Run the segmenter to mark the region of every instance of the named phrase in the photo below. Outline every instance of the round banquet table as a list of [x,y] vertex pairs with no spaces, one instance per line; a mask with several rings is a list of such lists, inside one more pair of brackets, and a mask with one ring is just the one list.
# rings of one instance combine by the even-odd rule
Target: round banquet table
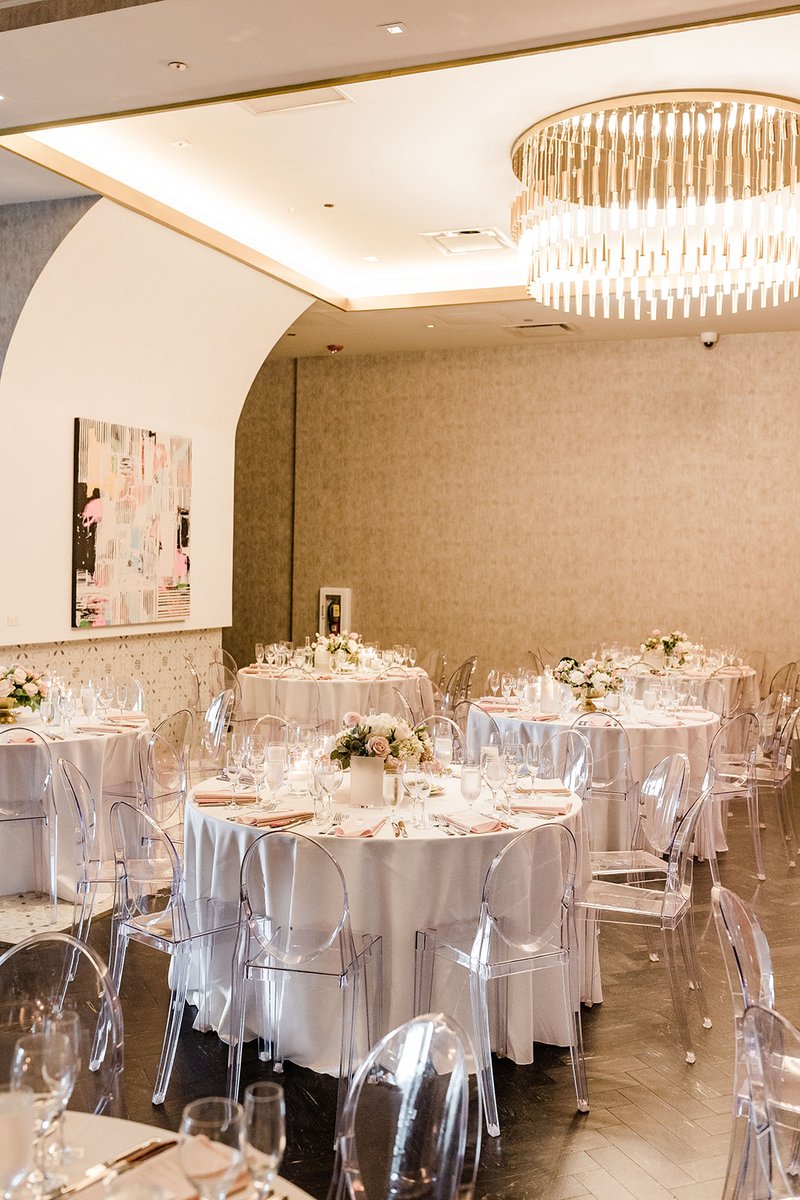
[[[84,1154],[64,1169],[69,1182],[77,1182],[89,1167],[118,1157],[151,1140],[175,1142],[177,1135],[166,1129],[118,1118],[68,1111],[65,1120],[65,1138],[68,1144],[81,1148]],[[119,1193],[139,1187],[159,1189],[165,1200],[192,1200],[198,1195],[180,1168],[177,1149],[173,1146],[120,1176],[116,1186]],[[308,1193],[278,1175],[273,1182],[274,1194],[290,1200],[311,1200]],[[81,1192],[82,1200],[105,1200],[107,1193],[102,1179]],[[242,1192],[243,1200],[248,1200],[248,1192]]]
[[669,670],[654,676],[641,676],[637,683],[636,692],[637,698],[641,699],[648,685],[648,679],[660,679],[675,680],[688,685],[699,682],[704,682],[713,677],[722,685],[725,698],[725,712],[729,714],[747,711],[755,711],[760,699],[758,678],[755,670],[748,665],[741,666],[729,666],[713,669],[709,667],[687,667]]
[[[332,722],[335,730],[341,728],[344,713],[353,711],[366,716],[370,699],[377,713],[389,709],[394,698],[393,689],[397,690],[409,704],[415,715],[420,708],[424,717],[434,713],[433,689],[429,678],[422,668],[409,668],[384,674],[362,670],[345,671],[334,676],[328,673],[310,672],[307,678],[296,676],[285,677],[282,681],[287,690],[286,715],[301,722],[312,706],[315,692],[311,681],[316,681],[319,691],[319,721]],[[256,718],[267,714],[282,715],[277,696],[279,673],[276,668],[243,667],[239,672],[243,706],[247,718]]]
[[[123,725],[108,725],[76,719],[70,737],[57,726],[54,736],[50,734],[38,715],[13,727],[21,742],[0,753],[0,795],[4,786],[3,772],[16,770],[16,760],[23,762],[26,749],[24,738],[28,729],[44,735],[50,750],[53,766],[53,786],[61,814],[68,812],[58,760],[63,757],[74,764],[86,778],[97,804],[98,850],[100,858],[113,858],[109,821],[110,806],[115,796],[103,801],[104,789],[129,783],[134,779],[133,761],[135,740],[138,732],[148,727],[146,720]],[[0,825],[3,853],[0,863],[0,896],[32,891],[35,885],[31,823],[26,821],[2,821]],[[58,896],[71,902],[75,897],[75,830],[58,826]],[[82,732],[84,725],[93,731]]]
[[[631,769],[633,781],[640,784],[663,757],[680,752],[688,756],[690,768],[689,796],[694,800],[699,794],[706,771],[710,746],[720,723],[717,714],[701,709],[688,711],[673,715],[646,711],[636,703],[630,715],[614,712],[627,733],[631,750]],[[543,719],[535,714],[486,705],[486,712],[474,706],[470,710],[467,733],[468,751],[479,762],[480,748],[487,740],[490,729],[489,713],[502,731],[517,730],[523,745],[530,743],[540,746],[557,732],[570,729],[580,714],[576,710],[564,717]],[[593,799],[592,848],[596,850],[614,849],[626,844],[631,831],[627,819],[630,815],[620,802],[610,801],[604,813]],[[594,747],[600,748],[604,731],[602,726],[582,730]],[[726,849],[721,826],[716,831],[717,849]]]
[[[354,932],[383,935],[384,1030],[392,1029],[413,1016],[415,931],[473,919],[477,922],[484,879],[495,856],[518,832],[543,822],[535,816],[520,815],[520,829],[451,837],[442,828],[414,829],[407,809],[355,810],[359,815],[403,817],[410,837],[395,837],[390,819],[372,839],[317,834],[314,821],[297,829],[322,844],[339,863],[347,885]],[[219,899],[237,899],[241,863],[248,846],[266,831],[231,820],[231,807],[199,807],[191,800],[186,809],[185,871],[187,900],[209,895]],[[533,1061],[533,1041],[567,1046],[568,1034],[558,973],[544,971],[511,979],[509,991],[508,1056],[521,1065]],[[286,1058],[316,1070],[337,1074],[339,1058],[339,1027],[331,1015],[331,989],[313,991],[307,976],[284,1004]],[[471,1030],[467,972],[437,963],[433,1007],[451,1013]],[[215,946],[209,1002],[211,1026],[225,1039],[229,1038],[230,954]],[[591,1004],[602,1000],[595,944],[591,956],[573,952],[573,996]],[[576,891],[587,884],[591,872],[581,801],[573,795],[568,814],[560,818],[574,833],[578,848]],[[465,808],[457,778],[442,779],[444,795],[429,801],[430,814],[462,812]],[[337,811],[351,812],[347,775],[333,805]],[[248,1004],[248,1034],[256,1035],[252,1023],[256,1004]],[[311,807],[308,796],[290,807]],[[583,923],[578,920],[578,939],[583,938]],[[489,793],[475,805],[477,815]],[[278,803],[289,808],[289,798]]]

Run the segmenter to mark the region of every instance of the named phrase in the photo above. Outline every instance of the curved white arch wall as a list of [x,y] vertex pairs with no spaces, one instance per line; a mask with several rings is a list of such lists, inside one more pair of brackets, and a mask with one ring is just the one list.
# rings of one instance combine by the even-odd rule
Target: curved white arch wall
[[[275,341],[311,302],[309,297],[223,255],[103,199],[76,224],[53,254],[33,287],[13,333],[0,380],[0,495],[4,499],[0,555],[0,646],[230,625],[234,447],[237,420],[252,380]],[[184,433],[193,437],[192,552],[192,601],[189,621],[86,631],[71,630],[71,524],[73,429],[75,416],[93,417]]]

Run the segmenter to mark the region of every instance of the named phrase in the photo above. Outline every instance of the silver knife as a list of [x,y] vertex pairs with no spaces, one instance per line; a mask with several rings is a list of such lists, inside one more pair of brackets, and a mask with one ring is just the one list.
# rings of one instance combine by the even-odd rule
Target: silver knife
[[80,1179],[71,1184],[65,1185],[47,1194],[47,1200],[59,1200],[76,1195],[101,1180],[112,1174],[121,1174],[176,1145],[178,1140],[173,1138],[168,1140],[150,1139],[128,1152],[113,1159],[96,1164],[88,1169]]

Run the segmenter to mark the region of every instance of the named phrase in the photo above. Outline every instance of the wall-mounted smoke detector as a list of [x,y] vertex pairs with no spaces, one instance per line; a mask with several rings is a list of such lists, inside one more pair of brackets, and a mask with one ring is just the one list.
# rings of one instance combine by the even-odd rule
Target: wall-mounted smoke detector
[[442,254],[449,255],[515,249],[509,238],[495,228],[474,228],[426,233],[422,236],[433,243]]
[[283,94],[249,98],[240,102],[241,106],[254,115],[259,116],[271,113],[285,112],[352,101],[351,97],[340,88],[331,86]]
[[560,337],[578,332],[577,327],[564,323],[544,323],[526,322],[522,324],[504,327],[513,336],[523,338],[527,340],[535,340],[554,337]]

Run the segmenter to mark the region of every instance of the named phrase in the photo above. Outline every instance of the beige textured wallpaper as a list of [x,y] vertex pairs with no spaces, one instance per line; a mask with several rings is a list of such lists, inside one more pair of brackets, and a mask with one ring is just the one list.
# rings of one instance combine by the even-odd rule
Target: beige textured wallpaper
[[[346,358],[300,360],[298,370],[292,630],[296,640],[315,630],[317,590],[324,581],[353,587],[354,627],[383,642],[407,641],[444,648],[451,662],[476,651],[482,672],[493,664],[513,664],[536,642],[560,652],[583,653],[604,637],[636,641],[654,626],[683,627],[694,638],[764,648],[773,663],[800,652],[794,605],[800,590],[800,561],[795,482],[800,438],[800,333],[724,336],[712,352],[695,338]],[[248,557],[256,585],[276,593],[283,543]],[[247,520],[263,506],[273,478],[269,452],[237,502],[251,505]],[[269,449],[286,433],[280,419],[247,436]],[[264,531],[269,536],[274,515],[266,511]]]
[[294,448],[294,361],[286,360],[271,363],[268,358],[254,380],[240,417],[236,439],[233,594],[233,626],[223,633],[223,645],[241,664],[252,661],[255,642],[280,640],[291,637],[291,597]]

